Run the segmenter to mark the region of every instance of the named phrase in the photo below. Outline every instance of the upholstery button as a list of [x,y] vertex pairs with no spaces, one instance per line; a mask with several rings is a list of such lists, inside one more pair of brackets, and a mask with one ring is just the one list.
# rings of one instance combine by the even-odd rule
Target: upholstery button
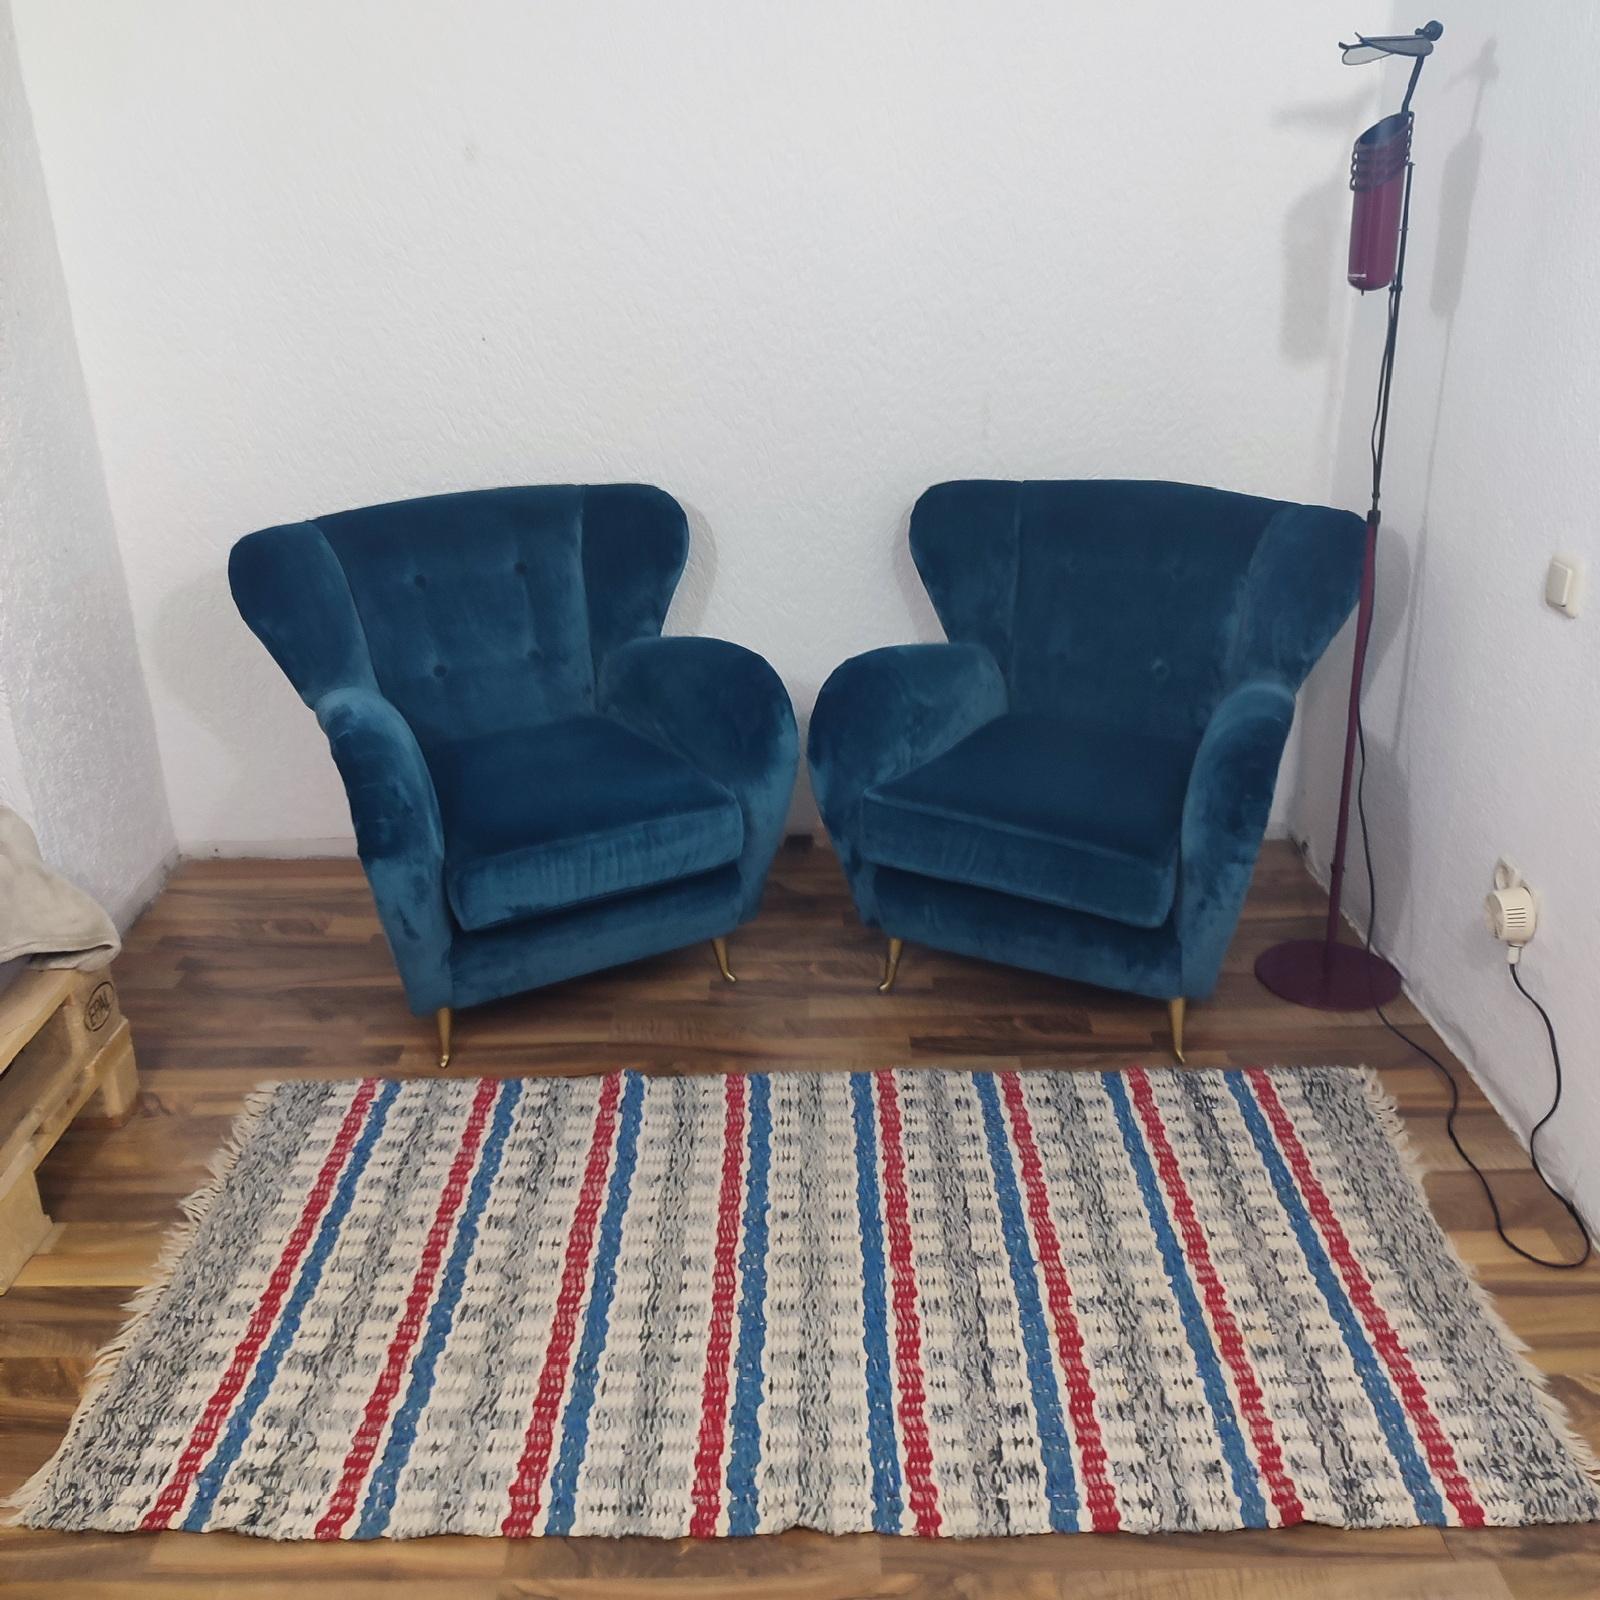
[[433,673],[436,678],[443,678],[447,672],[447,668],[441,663],[434,666]]
[[513,571],[519,575],[525,575],[527,571],[527,565],[525,561],[518,560],[514,565]]
[[427,579],[423,574],[417,573],[413,579],[414,585],[419,589],[425,588],[427,584]]

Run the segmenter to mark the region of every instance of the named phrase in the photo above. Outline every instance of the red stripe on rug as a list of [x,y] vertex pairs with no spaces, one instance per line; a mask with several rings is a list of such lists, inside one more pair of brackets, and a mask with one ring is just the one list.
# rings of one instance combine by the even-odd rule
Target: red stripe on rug
[[313,1532],[316,1540],[336,1540],[355,1509],[361,1487],[365,1482],[412,1350],[421,1333],[456,1216],[463,1201],[493,1104],[501,1085],[499,1079],[480,1080],[401,1314],[389,1344],[385,1363],[374,1386],[326,1510]]
[[1222,1354],[1229,1367],[1257,1455],[1260,1473],[1265,1480],[1284,1526],[1304,1521],[1304,1506],[1285,1467],[1281,1451],[1248,1350],[1210,1256],[1208,1243],[1145,1071],[1132,1068],[1127,1076],[1144,1130],[1183,1241],[1184,1252],[1203,1295]]
[[901,1121],[897,1087],[892,1071],[874,1073],[882,1150],[884,1216],[888,1240],[895,1316],[894,1341],[900,1420],[903,1439],[908,1496],[919,1536],[934,1537],[942,1524],[925,1411],[926,1403],[921,1355],[921,1329],[911,1233],[909,1225]]
[[291,1285],[301,1259],[332,1196],[340,1174],[359,1135],[378,1085],[376,1079],[361,1080],[303,1205],[302,1210],[224,1374],[203,1409],[164,1489],[140,1524],[143,1531],[164,1530],[182,1506],[272,1328]]
[[528,1537],[542,1504],[540,1497],[549,1460],[585,1287],[589,1276],[608,1167],[617,1125],[617,1109],[622,1090],[622,1075],[616,1072],[605,1079],[599,1099],[592,1138],[577,1205],[569,1232],[563,1274],[524,1445],[508,1494],[509,1508],[500,1529],[508,1537]]
[[699,1539],[716,1535],[722,1496],[722,1464],[726,1433],[732,1325],[736,1291],[736,1261],[739,1236],[746,1098],[744,1075],[732,1072],[726,1076],[726,1107],[710,1321],[703,1386],[703,1399],[692,1495],[694,1506],[689,1533]]
[[1455,1453],[1428,1400],[1426,1390],[1404,1346],[1387,1317],[1290,1120],[1267,1073],[1251,1068],[1245,1075],[1272,1129],[1346,1284],[1349,1294],[1390,1372],[1432,1468],[1465,1527],[1483,1526],[1486,1517],[1457,1461]]
[[1073,1305],[1073,1297],[1051,1211],[1048,1190],[1020,1080],[1015,1072],[998,1073],[1007,1105],[1051,1315],[1056,1331],[1057,1348],[1068,1389],[1068,1408],[1082,1464],[1086,1501],[1096,1533],[1119,1530],[1121,1519],[1095,1406],[1092,1382],[1084,1355],[1084,1343]]

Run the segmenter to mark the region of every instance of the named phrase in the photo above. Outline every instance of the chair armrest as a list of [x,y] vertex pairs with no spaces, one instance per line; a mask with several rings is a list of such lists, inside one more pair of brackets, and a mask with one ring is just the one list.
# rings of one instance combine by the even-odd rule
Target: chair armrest
[[925,764],[1007,710],[1007,691],[998,664],[988,650],[971,642],[890,646],[847,660],[831,674],[818,695],[809,730],[808,756],[817,803],[848,874],[856,879],[860,802],[866,790]]
[[1181,828],[1178,914],[1185,996],[1199,998],[1211,992],[1238,921],[1268,819],[1281,757],[1294,715],[1295,697],[1288,685],[1278,678],[1254,678],[1233,688],[1215,708],[1199,745],[1187,788]]
[[609,652],[601,666],[597,694],[598,710],[639,734],[670,749],[734,792],[744,817],[745,838],[738,864],[744,891],[741,921],[754,913],[770,862],[779,844],[793,794],[798,758],[798,741],[793,707],[779,675],[760,655],[732,642],[709,638],[678,636],[636,639]]
[[451,1003],[449,959],[453,928],[445,896],[443,831],[434,786],[415,735],[396,707],[370,687],[341,687],[323,694],[313,706],[346,787],[360,855],[412,1009],[420,1014]]

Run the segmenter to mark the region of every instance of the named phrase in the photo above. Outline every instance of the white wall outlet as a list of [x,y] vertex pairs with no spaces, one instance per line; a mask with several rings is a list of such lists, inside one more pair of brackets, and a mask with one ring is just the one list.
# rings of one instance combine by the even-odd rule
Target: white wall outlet
[[1533,938],[1537,924],[1538,905],[1533,891],[1523,884],[1505,888],[1497,888],[1485,898],[1486,921],[1490,932],[1498,940],[1510,947],[1509,959],[1513,964],[1519,960],[1521,949]]
[[1547,605],[1569,617],[1578,616],[1583,584],[1583,565],[1579,557],[1559,554],[1552,557],[1546,575],[1545,598]]
[[1523,879],[1519,869],[1508,858],[1502,857],[1496,861],[1493,874],[1493,886],[1500,891],[1523,885]]

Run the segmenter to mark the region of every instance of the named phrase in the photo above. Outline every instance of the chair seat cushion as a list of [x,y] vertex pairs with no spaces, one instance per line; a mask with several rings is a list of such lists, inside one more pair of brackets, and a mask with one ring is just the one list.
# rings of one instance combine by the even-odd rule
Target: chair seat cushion
[[861,847],[865,859],[880,865],[997,891],[1146,928],[1163,923],[1174,901],[1182,808],[1197,742],[1017,714],[996,718],[923,767],[868,791],[863,800]]
[[544,724],[434,745],[427,751],[444,829],[447,895],[457,922],[468,931],[483,930],[574,905],[673,881],[723,866],[740,855],[744,834],[742,812],[730,791],[673,753],[600,716],[581,715]]

